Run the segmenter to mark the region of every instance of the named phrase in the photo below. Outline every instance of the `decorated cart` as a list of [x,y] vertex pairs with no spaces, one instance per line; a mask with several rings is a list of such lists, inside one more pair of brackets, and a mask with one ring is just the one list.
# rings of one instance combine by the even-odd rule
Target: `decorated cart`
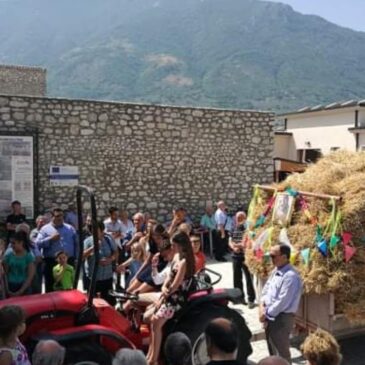
[[248,226],[245,237],[247,243],[246,260],[251,270],[262,284],[272,269],[269,253],[270,246],[282,242],[292,247],[291,262],[299,271],[303,280],[304,291],[296,322],[299,329],[310,331],[320,327],[338,335],[346,335],[365,330],[365,153],[354,153],[343,151],[338,151],[322,159],[307,169],[305,173],[292,175],[282,183],[269,186],[255,186],[248,213]]

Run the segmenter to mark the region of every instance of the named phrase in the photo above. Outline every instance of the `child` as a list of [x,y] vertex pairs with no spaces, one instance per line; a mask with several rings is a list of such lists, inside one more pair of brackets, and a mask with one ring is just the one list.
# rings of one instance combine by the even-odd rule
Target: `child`
[[0,365],[31,365],[25,348],[20,342],[18,337],[24,333],[26,328],[25,321],[25,315],[20,306],[10,305],[0,309]]
[[54,286],[54,290],[69,290],[73,288],[73,283],[75,275],[74,268],[70,265],[67,264],[68,256],[64,251],[60,251],[56,253],[55,258],[58,264],[53,267]]
[[195,259],[195,273],[197,273],[205,268],[206,259],[204,253],[200,250],[201,246],[200,237],[196,235],[191,235],[190,240],[192,244],[192,248],[194,253]]
[[125,273],[125,288],[127,288],[132,280],[135,276],[146,258],[146,253],[144,248],[144,244],[141,242],[137,242],[132,245],[131,250],[131,257],[126,261],[117,267],[117,272],[121,273]]
[[31,286],[33,278],[35,274],[34,256],[30,251],[29,241],[26,233],[22,231],[14,233],[12,247],[13,248],[9,248],[5,254],[3,265],[4,266],[6,283],[5,284],[7,291],[9,297],[21,296],[22,295],[31,294]]

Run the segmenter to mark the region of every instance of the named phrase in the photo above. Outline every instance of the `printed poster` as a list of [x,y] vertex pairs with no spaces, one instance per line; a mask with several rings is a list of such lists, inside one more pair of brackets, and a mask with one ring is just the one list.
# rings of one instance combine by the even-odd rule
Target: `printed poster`
[[4,218],[11,212],[10,205],[12,201],[17,200],[21,202],[24,213],[28,219],[34,219],[34,172],[33,165],[34,154],[33,137],[29,136],[8,136],[0,135],[0,217]]

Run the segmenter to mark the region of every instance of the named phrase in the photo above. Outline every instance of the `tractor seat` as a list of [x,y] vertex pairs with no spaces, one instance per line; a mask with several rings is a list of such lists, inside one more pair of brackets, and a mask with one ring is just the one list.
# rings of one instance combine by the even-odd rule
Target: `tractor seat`
[[43,294],[30,295],[26,296],[12,298],[1,301],[1,306],[6,305],[18,305],[22,307],[26,314],[26,318],[42,315],[42,313],[47,313],[59,311],[66,312],[79,312],[86,305],[87,301],[86,295],[77,290],[69,290],[67,291],[59,291]]

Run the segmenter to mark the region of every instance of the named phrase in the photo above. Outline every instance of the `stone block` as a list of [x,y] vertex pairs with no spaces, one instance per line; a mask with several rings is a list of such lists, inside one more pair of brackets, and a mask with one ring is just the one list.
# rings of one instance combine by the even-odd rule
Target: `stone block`
[[77,125],[71,125],[70,128],[70,134],[75,136],[80,134],[80,127]]
[[5,97],[0,97],[0,107],[1,107],[5,106],[9,104],[9,99]]
[[143,121],[146,122],[151,122],[155,119],[154,118],[152,115],[148,115],[144,117],[143,116]]
[[89,121],[85,120],[83,120],[80,122],[80,126],[83,127],[89,127],[90,125]]
[[201,110],[193,110],[192,113],[193,116],[196,117],[202,117],[204,116],[204,112]]
[[91,129],[81,129],[81,135],[84,136],[88,136],[93,134],[95,132]]
[[123,131],[124,131],[124,135],[129,136],[132,134],[132,129],[128,127],[125,127]]
[[51,115],[47,115],[44,117],[44,121],[47,123],[53,124],[57,123],[57,119],[53,116]]
[[[101,122],[106,122],[110,119],[109,118],[107,113],[103,113],[99,115],[98,120]],[[90,115],[89,116],[90,118]]]
[[29,103],[26,101],[21,101],[11,100],[9,104],[11,107],[18,108],[23,108],[28,107]]
[[133,211],[137,209],[138,208],[136,204],[134,203],[128,203],[126,209],[129,210],[133,210]]
[[14,112],[13,114],[13,118],[16,120],[24,120],[25,118],[25,114],[22,112]]
[[147,209],[157,209],[158,205],[158,203],[156,202],[148,202],[146,206]]

